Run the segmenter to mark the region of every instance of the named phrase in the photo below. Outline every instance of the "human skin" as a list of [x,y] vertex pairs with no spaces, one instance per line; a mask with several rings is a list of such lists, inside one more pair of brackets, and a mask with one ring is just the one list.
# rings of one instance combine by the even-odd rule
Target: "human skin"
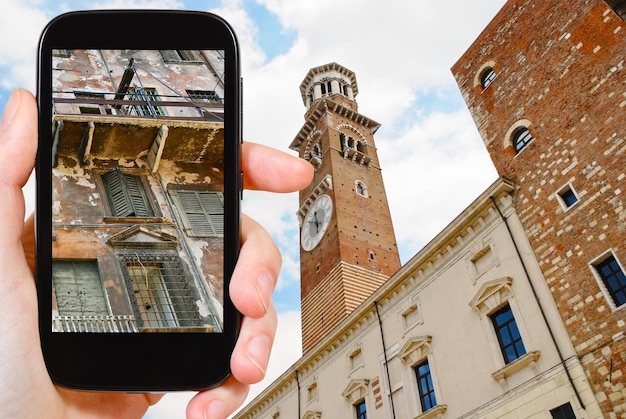
[[[25,204],[22,190],[34,167],[37,145],[37,108],[35,99],[28,91],[17,88],[9,98],[0,122],[0,403],[3,418],[141,418],[150,407],[161,399],[163,395],[153,394],[101,393],[73,391],[55,386],[48,376],[41,351],[38,329],[36,291],[34,277],[34,225],[32,216],[25,220]],[[189,402],[186,413],[188,419],[226,418],[244,402],[250,385],[264,378],[277,325],[276,314],[271,298],[281,266],[281,256],[270,235],[254,220],[244,215],[241,224],[241,252],[228,289],[233,302],[244,316],[239,337],[231,359],[231,377],[219,387],[197,393]],[[258,144],[244,143],[242,147],[242,165],[245,188],[280,193],[300,190],[309,184],[313,175],[312,166],[303,160]]]

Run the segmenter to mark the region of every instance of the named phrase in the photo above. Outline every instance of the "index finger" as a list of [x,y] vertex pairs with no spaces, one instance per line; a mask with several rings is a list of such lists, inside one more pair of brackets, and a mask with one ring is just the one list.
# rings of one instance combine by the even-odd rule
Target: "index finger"
[[302,159],[263,145],[248,142],[244,142],[242,146],[242,169],[244,173],[244,188],[252,190],[261,190],[284,193],[298,191],[309,185],[313,177],[313,168],[311,164]]

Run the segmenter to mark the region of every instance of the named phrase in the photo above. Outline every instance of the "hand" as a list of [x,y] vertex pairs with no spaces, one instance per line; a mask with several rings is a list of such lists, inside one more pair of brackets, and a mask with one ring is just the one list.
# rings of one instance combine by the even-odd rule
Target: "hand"
[[[161,395],[81,392],[56,387],[48,376],[41,352],[38,332],[36,291],[33,277],[34,255],[34,233],[32,216],[24,223],[25,204],[22,189],[34,167],[37,144],[37,108],[33,96],[25,90],[16,90],[10,98],[0,122],[0,404],[4,417],[37,418],[140,418],[150,406],[160,400]],[[280,268],[281,256],[269,235],[256,221],[244,216],[242,220],[241,253],[230,286],[231,297],[235,305],[244,315],[240,335],[231,359],[232,375],[222,386],[196,394],[188,404],[187,418],[224,418],[242,404],[247,394],[249,384],[260,381],[264,376],[276,329],[276,316],[271,297]],[[245,175],[245,188],[281,192],[291,192],[305,187],[312,179],[312,167],[302,160],[260,145],[246,143],[242,148],[242,165]]]

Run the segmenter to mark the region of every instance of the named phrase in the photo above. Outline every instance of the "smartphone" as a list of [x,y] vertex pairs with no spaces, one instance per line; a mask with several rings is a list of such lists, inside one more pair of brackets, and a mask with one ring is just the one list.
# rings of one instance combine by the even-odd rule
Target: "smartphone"
[[241,84],[238,43],[231,27],[220,17],[204,12],[149,10],[74,11],[53,19],[42,33],[38,55],[39,144],[36,167],[36,265],[41,343],[48,371],[55,384],[74,389],[103,391],[154,392],[209,389],[229,377],[230,356],[238,335],[240,316],[228,296],[229,282],[238,256],[242,177],[240,165],[241,122]]

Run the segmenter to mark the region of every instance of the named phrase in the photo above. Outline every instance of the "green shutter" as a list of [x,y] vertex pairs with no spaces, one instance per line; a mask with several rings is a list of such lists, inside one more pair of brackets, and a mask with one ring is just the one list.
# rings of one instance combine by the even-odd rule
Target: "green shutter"
[[224,212],[223,197],[221,193],[215,192],[183,190],[176,190],[170,192],[182,221],[187,235],[193,237],[223,237],[224,233]]
[[130,174],[124,174],[117,168],[101,176],[105,187],[112,215],[118,217],[153,217],[154,213],[148,199],[148,197],[139,176]]
[[52,275],[56,298],[59,314],[63,316],[86,316],[107,315],[108,311],[104,291],[99,274],[97,261],[53,261],[52,270]]

